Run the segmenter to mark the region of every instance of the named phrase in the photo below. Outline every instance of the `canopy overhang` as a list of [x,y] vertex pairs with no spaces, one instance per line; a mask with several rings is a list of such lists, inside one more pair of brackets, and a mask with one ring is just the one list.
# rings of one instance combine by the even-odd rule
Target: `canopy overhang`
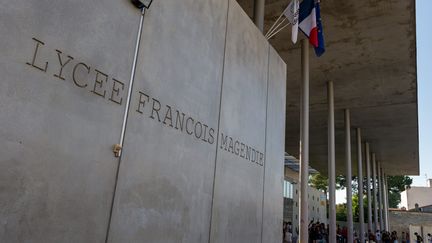
[[[310,50],[310,165],[323,173],[327,172],[327,96],[326,83],[330,80],[334,82],[336,135],[336,168],[339,173],[345,172],[344,149],[344,125],[343,109],[351,109],[353,163],[356,163],[355,128],[361,128],[363,141],[369,141],[371,148],[371,152],[375,153],[385,172],[391,175],[419,175],[419,165],[416,49],[415,1],[383,1],[377,0],[351,1],[322,0],[321,11],[326,47],[324,55],[318,58]],[[301,75],[300,42],[295,45],[291,42],[290,28],[286,28],[270,40],[272,44],[287,64],[286,140],[285,147],[288,153],[298,157],[299,151],[300,111],[299,112]],[[265,31],[270,27],[289,2],[288,0],[266,0]],[[246,12],[252,15],[253,0],[239,0]]]

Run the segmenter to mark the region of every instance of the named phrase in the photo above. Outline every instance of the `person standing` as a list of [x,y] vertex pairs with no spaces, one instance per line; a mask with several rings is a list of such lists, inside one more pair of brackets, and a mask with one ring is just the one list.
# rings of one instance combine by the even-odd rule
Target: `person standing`
[[406,239],[407,241],[406,237],[405,232],[402,232],[401,235],[401,243],[407,243],[407,242]]
[[416,231],[414,234],[416,238],[416,243],[423,243],[423,239]]
[[395,231],[392,232],[392,238],[391,236],[392,243],[398,243],[399,242],[398,239],[399,241],[397,234],[397,232]]
[[381,232],[378,230],[377,230],[375,235],[375,239],[377,243],[381,243]]
[[428,242],[426,243],[432,243],[432,236],[429,232],[427,235],[427,240]]
[[292,238],[293,240],[293,235],[291,231],[289,229],[286,234],[286,239],[285,237],[286,243],[293,243]]

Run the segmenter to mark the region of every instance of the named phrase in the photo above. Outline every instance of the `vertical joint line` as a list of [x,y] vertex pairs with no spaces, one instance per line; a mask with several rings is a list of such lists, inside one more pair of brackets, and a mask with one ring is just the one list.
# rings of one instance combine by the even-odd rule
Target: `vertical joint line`
[[217,162],[219,147],[220,127],[222,104],[223,91],[223,87],[225,68],[225,63],[227,40],[228,26],[229,10],[230,4],[230,0],[227,0],[227,12],[226,16],[225,35],[224,48],[222,62],[222,70],[221,79],[220,92],[219,107],[218,122],[217,126],[216,147],[215,159],[214,168],[213,178],[212,193],[210,209],[210,221],[209,225],[208,242],[210,243],[211,241],[212,225],[213,211],[214,201],[215,192],[216,178]]
[[264,218],[264,200],[265,194],[264,196],[265,190],[265,182],[266,162],[266,157],[267,153],[266,152],[267,144],[267,140],[268,112],[268,100],[269,92],[268,94],[269,88],[269,72],[270,50],[270,43],[268,46],[268,51],[267,70],[267,83],[266,102],[266,112],[265,125],[264,152],[264,159],[263,164],[264,162],[263,175],[263,181],[262,200],[262,205],[261,210],[262,208],[261,228],[261,243],[263,242],[263,234],[264,228],[263,230]]

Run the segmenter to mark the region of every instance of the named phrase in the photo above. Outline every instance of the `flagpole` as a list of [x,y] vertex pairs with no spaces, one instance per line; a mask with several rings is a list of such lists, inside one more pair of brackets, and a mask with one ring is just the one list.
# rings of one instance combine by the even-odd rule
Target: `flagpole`
[[277,24],[273,29],[268,32],[267,33],[265,36],[266,37],[271,36],[269,35],[273,35],[273,34],[277,29],[278,27],[284,23],[285,23],[286,18],[285,18]]
[[304,243],[308,243],[308,188],[309,166],[309,44],[307,39],[303,39],[301,45],[301,56],[302,72],[301,109],[300,116],[301,114],[301,119],[300,148],[300,199],[299,197],[300,205],[300,214],[299,221],[300,229],[299,242]]
[[270,39],[281,31],[289,25],[291,23],[288,23],[286,24],[276,31],[270,35],[271,36],[265,37],[269,40]]
[[276,27],[275,26],[284,14],[284,13],[283,11],[280,15],[268,31],[265,35],[266,36],[268,36],[270,32],[274,31],[273,30],[273,28],[278,28]]

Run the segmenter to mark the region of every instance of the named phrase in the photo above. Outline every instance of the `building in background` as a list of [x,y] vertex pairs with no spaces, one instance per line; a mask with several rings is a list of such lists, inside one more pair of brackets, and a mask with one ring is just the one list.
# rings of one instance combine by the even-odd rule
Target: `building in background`
[[426,208],[431,206],[432,204],[432,179],[428,179],[428,186],[426,187],[415,187],[413,186],[407,189],[401,193],[401,204],[400,202],[401,207],[407,209],[405,210],[410,210],[414,209],[419,208],[419,210],[424,207]]
[[[299,192],[300,190],[298,182],[299,174],[299,161],[294,157],[287,154],[285,156],[285,169],[284,192],[284,221],[288,222],[292,222],[292,228],[294,232],[298,229],[299,219]],[[326,203],[327,195],[322,191],[309,186],[308,189],[308,200],[309,221],[319,222],[327,224],[327,210]],[[309,167],[309,174],[315,174],[319,172],[314,169]]]

